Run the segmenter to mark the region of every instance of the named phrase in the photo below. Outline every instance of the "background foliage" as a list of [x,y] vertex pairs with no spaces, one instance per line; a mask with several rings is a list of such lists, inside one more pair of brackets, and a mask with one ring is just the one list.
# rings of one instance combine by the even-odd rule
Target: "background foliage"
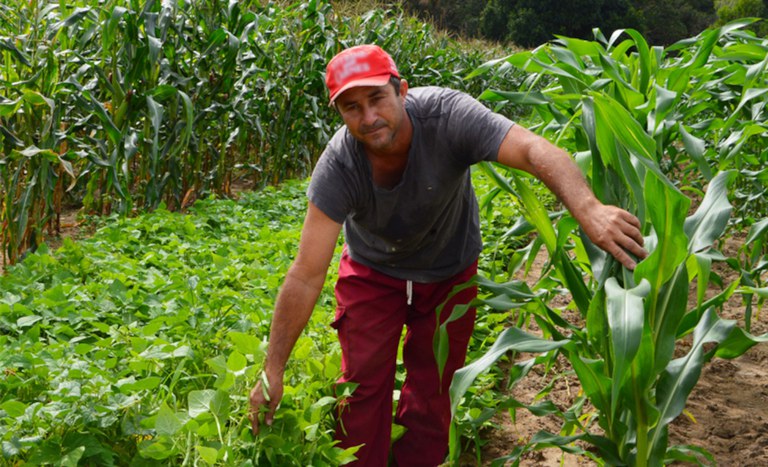
[[[531,47],[544,43],[556,34],[583,39],[593,39],[592,30],[595,26],[605,32],[623,28],[637,29],[651,45],[670,45],[677,41],[697,34],[708,27],[745,17],[768,18],[765,0],[651,0],[585,0],[568,2],[520,0],[470,0],[466,1],[454,0],[431,1],[427,0],[402,0],[405,7],[423,17],[433,19],[439,26],[469,37],[481,37],[504,42],[511,42],[520,46]],[[766,26],[758,25],[753,28],[762,35]]]
[[188,2],[124,0],[71,2],[19,1],[0,4],[0,218],[3,258],[11,262],[40,243],[44,236],[57,233],[63,206],[81,206],[86,213],[126,215],[164,205],[173,211],[188,206],[195,198],[212,193],[230,194],[232,183],[244,178],[254,187],[308,175],[336,123],[324,86],[324,64],[343,47],[375,41],[388,49],[412,84],[442,84],[477,94],[483,89],[482,79],[467,83],[460,78],[488,57],[482,50],[468,50],[434,31],[429,25],[392,10],[374,10],[353,18],[337,15],[327,1],[294,3],[201,1]]

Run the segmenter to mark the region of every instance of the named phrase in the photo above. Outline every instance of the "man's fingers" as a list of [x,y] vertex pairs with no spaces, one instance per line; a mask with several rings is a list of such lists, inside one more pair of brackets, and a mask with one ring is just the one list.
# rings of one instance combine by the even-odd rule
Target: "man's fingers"
[[264,419],[265,423],[267,426],[271,426],[273,424],[274,416],[276,411],[276,407],[275,405],[274,407],[272,403],[270,403],[267,410],[266,411]]
[[253,436],[258,435],[260,422],[260,414],[265,410],[264,406],[266,402],[264,399],[263,391],[261,383],[259,381],[251,391],[249,399],[250,405],[249,418],[251,422]]
[[636,262],[626,253],[622,247],[617,244],[609,250],[609,253],[618,261],[628,269],[634,270],[636,266]]
[[249,399],[250,407],[248,416],[251,422],[253,435],[258,435],[261,423],[263,423],[268,426],[272,425],[274,417],[280,398],[268,393],[265,385],[260,380],[253,388],[250,393]]

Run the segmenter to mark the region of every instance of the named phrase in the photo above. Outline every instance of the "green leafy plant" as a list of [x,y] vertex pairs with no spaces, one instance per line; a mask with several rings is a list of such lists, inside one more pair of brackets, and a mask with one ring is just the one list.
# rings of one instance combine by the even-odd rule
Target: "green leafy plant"
[[164,465],[203,464],[340,465],[353,459],[353,452],[335,448],[333,412],[336,400],[331,390],[340,371],[339,351],[325,325],[332,310],[332,289],[326,288],[312,324],[299,342],[286,385],[286,395],[274,425],[257,438],[250,433],[246,395],[261,366],[275,293],[297,247],[306,181],[246,195],[241,201],[202,199],[187,214],[173,213],[161,208],[140,218],[107,218],[91,239],[78,242],[68,240],[53,256],[44,245],[0,278],[0,368],[5,376],[0,383],[0,438],[3,462],[40,464],[61,462],[112,465],[155,462]]

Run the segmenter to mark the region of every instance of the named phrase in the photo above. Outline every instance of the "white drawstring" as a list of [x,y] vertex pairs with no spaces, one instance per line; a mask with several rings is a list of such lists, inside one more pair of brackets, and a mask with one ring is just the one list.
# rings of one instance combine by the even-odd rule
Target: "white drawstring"
[[407,280],[406,286],[407,300],[407,304],[410,305],[412,304],[413,286],[413,284],[411,280]]

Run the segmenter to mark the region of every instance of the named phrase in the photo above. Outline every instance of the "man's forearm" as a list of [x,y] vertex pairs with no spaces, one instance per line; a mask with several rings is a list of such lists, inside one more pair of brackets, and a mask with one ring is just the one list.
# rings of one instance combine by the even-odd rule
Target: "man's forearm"
[[547,141],[542,140],[541,143],[532,148],[529,158],[533,174],[542,181],[565,206],[578,222],[582,221],[586,213],[600,203],[592,191],[578,166],[565,151],[553,145]]
[[272,321],[268,349],[264,369],[270,377],[282,377],[286,363],[299,336],[305,327],[310,317],[324,282],[324,277],[305,278],[293,268],[287,274],[278,296]]

